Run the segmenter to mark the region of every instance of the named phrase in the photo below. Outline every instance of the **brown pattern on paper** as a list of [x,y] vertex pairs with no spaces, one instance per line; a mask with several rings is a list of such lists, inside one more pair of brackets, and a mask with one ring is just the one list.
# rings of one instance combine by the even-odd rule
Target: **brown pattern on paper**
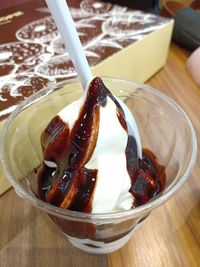
[[[12,22],[6,25],[1,25],[0,32],[2,37],[0,40],[0,120],[4,119],[16,106],[19,103],[35,92],[57,81],[74,77],[76,73],[67,51],[45,4],[43,0],[37,0],[29,3],[17,6],[15,8],[1,11],[0,16],[4,16],[19,11],[22,15],[17,17],[13,17]],[[68,1],[71,11],[72,16],[74,20],[90,66],[94,66],[110,56],[136,41],[141,39],[147,34],[165,25],[168,20],[151,14],[146,14],[139,11],[134,11],[127,8],[100,1],[85,0],[81,1]]]

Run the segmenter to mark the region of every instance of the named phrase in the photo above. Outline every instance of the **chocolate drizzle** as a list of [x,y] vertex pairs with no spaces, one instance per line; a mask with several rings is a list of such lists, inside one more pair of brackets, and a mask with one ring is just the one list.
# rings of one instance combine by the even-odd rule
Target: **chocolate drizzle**
[[[108,96],[115,102],[117,102],[110,92],[104,85],[101,79],[97,77],[98,78],[93,79],[89,86],[85,102],[82,106],[78,118],[70,131],[68,124],[63,121],[58,115],[53,118],[41,135],[41,143],[44,155],[44,161],[51,161],[57,164],[57,168],[52,168],[44,164],[40,167],[38,174],[38,184],[39,188],[38,193],[39,197],[54,205],[73,210],[80,211],[90,212],[92,207],[92,199],[97,177],[98,170],[90,170],[84,167],[91,157],[95,148],[98,136],[100,115],[100,106],[105,107],[106,105]],[[121,108],[117,110],[118,118],[125,129],[127,127],[122,112]]]
[[[132,173],[130,174],[131,181],[132,187],[131,185],[130,192],[133,194],[134,198],[135,196],[134,207],[144,204],[161,192],[164,188],[166,179],[165,170],[164,166],[160,165],[157,160],[155,156],[151,151],[147,149],[143,149],[143,154],[142,159],[138,159],[138,160],[137,164],[139,164],[138,169],[134,169],[132,172],[133,167],[131,169]],[[132,165],[130,162],[130,166]]]
[[[110,97],[116,105],[116,114],[122,127],[127,131],[127,126],[122,108],[114,97],[105,86],[100,78],[96,77],[91,82],[88,89],[86,98],[80,110],[78,118],[75,122],[71,130],[68,124],[62,120],[60,116],[55,116],[49,123],[41,135],[41,143],[44,155],[44,162],[40,167],[37,174],[38,184],[38,190],[37,194],[39,198],[56,206],[67,209],[78,211],[92,212],[92,201],[96,185],[98,169],[87,169],[85,166],[90,159],[96,146],[98,136],[100,119],[100,107],[105,107],[107,103],[107,98]],[[156,159],[153,153],[147,150],[143,150],[143,156],[142,160],[137,158],[137,145],[134,137],[129,134],[126,150],[127,168],[131,181],[131,186],[130,191],[135,198],[134,207],[145,203],[161,191],[164,185],[164,168],[158,164]]]

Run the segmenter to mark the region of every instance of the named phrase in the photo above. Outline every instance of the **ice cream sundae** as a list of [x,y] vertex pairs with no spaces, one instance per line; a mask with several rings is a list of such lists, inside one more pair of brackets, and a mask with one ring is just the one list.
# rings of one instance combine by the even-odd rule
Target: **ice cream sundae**
[[90,83],[83,96],[60,111],[49,123],[43,131],[41,135],[41,143],[43,151],[44,160],[37,172],[37,177],[38,185],[37,196],[42,200],[62,208],[76,211],[96,213],[102,213],[122,211],[131,209],[139,205],[144,204],[156,195],[163,189],[165,181],[165,176],[164,167],[160,165],[152,152],[143,148],[143,155],[141,159],[137,157],[137,145],[134,137],[128,130],[127,124],[124,112],[116,98],[112,94],[106,87],[100,77],[96,77]]

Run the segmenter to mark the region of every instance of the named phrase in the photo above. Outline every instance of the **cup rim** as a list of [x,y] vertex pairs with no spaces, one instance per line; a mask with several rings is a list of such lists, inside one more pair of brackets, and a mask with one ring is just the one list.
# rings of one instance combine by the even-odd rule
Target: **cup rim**
[[112,77],[104,76],[100,78],[104,79],[102,80],[125,82],[138,87],[138,88],[142,88],[158,96],[163,99],[171,106],[179,110],[184,117],[189,126],[191,134],[192,146],[192,151],[190,160],[186,169],[180,180],[176,183],[170,188],[151,200],[145,204],[132,209],[123,211],[106,213],[89,213],[67,210],[60,208],[48,203],[43,201],[38,198],[32,193],[27,191],[20,185],[19,181],[13,178],[8,166],[7,166],[4,154],[4,140],[5,140],[7,131],[14,118],[25,108],[35,101],[40,99],[54,91],[62,86],[67,85],[74,83],[79,83],[79,79],[74,78],[63,81],[57,83],[44,88],[30,96],[25,100],[20,103],[9,116],[4,123],[4,124],[1,136],[0,149],[0,156],[3,169],[6,176],[9,181],[18,195],[23,198],[28,200],[33,205],[43,210],[52,215],[63,218],[67,218],[71,220],[75,219],[78,221],[90,222],[91,220],[100,222],[118,219],[124,219],[128,217],[135,217],[141,214],[148,214],[152,210],[160,206],[175,194],[183,185],[186,181],[190,174],[195,164],[197,156],[197,142],[195,133],[194,128],[190,119],[183,109],[171,98],[149,85],[135,81]]

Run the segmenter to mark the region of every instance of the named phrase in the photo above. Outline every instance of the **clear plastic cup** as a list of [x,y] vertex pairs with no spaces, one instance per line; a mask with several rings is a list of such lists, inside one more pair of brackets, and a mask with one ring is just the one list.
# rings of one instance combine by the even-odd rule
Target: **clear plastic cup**
[[166,166],[166,185],[164,191],[146,204],[130,210],[116,213],[92,214],[62,209],[42,201],[36,197],[34,193],[37,186],[36,180],[33,174],[33,170],[39,166],[43,160],[42,151],[40,143],[40,136],[42,131],[53,116],[54,116],[64,107],[82,95],[82,89],[78,81],[74,79],[66,82],[58,83],[50,87],[44,89],[30,97],[16,108],[5,123],[2,135],[1,150],[1,154],[2,162],[5,173],[18,195],[28,201],[35,206],[46,212],[71,243],[76,247],[84,251],[91,253],[100,254],[113,252],[123,246],[130,238],[136,230],[140,227],[144,220],[154,209],[162,204],[174,195],[186,181],[195,163],[197,151],[197,147],[194,129],[188,117],[182,109],[171,99],[162,93],[148,86],[134,82],[112,78],[103,78],[104,82],[114,95],[119,97],[124,101],[134,115],[139,129],[143,147],[152,150],[158,159],[160,164]]

